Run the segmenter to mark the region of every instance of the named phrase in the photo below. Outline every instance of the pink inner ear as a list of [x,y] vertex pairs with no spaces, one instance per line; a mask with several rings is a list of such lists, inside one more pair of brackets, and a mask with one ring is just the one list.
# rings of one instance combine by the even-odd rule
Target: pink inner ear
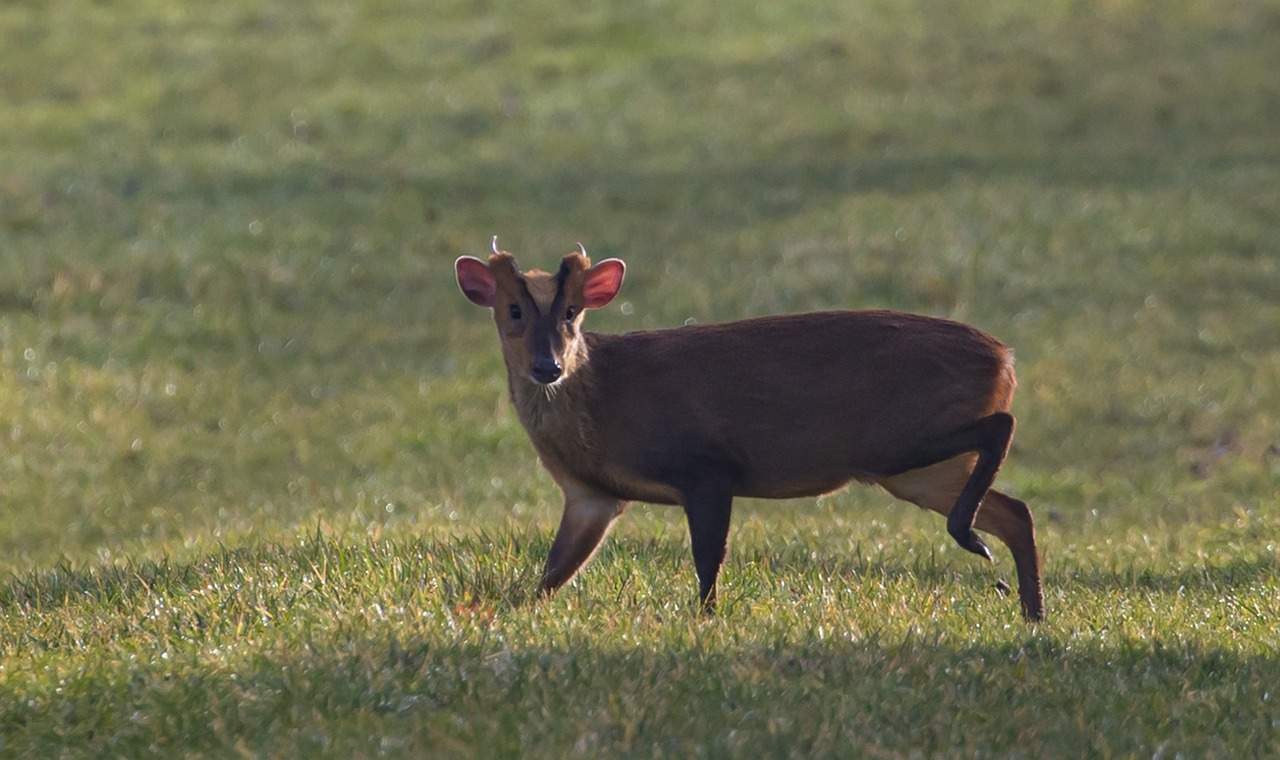
[[486,307],[492,307],[496,293],[496,282],[487,265],[477,259],[469,257],[461,257],[455,263],[458,284],[465,296],[475,304]]
[[583,288],[584,305],[588,308],[600,308],[608,304],[617,294],[620,290],[625,272],[625,266],[621,260],[615,259],[608,259],[592,267],[587,273]]

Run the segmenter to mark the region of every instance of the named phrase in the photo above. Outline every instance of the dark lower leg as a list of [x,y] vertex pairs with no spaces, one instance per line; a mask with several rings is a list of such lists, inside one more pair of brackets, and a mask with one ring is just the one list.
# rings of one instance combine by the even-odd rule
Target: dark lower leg
[[974,468],[960,495],[947,516],[948,533],[963,547],[991,561],[991,552],[973,530],[979,507],[988,491],[1005,456],[1013,430],[1013,417],[1005,413],[997,413],[980,421],[981,442],[978,448],[978,458]]
[[705,611],[712,611],[715,603],[717,577],[725,556],[731,515],[732,497],[727,491],[707,490],[703,492],[686,496],[685,509],[690,532],[692,551],[699,583],[699,597]]

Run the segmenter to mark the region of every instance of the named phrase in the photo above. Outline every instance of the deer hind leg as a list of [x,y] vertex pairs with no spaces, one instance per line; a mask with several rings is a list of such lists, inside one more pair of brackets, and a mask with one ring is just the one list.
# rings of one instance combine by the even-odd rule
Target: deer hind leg
[[[1023,614],[1028,620],[1042,620],[1044,615],[1039,558],[1032,516],[1025,503],[995,490],[988,490],[976,515],[975,527],[1000,539],[1012,553],[1018,578],[1019,595]],[[880,484],[893,495],[949,518],[971,480],[979,456],[975,454],[967,454],[929,466],[881,479]]]
[[946,512],[948,532],[960,546],[989,560],[991,556],[989,549],[973,531],[978,509],[1006,454],[1013,434],[1014,418],[1006,412],[996,412],[933,442],[926,448],[915,452],[885,475],[882,479],[899,477],[915,470],[922,470],[967,453],[976,455],[968,469],[967,479]]
[[1019,597],[1024,618],[1036,621],[1044,619],[1044,606],[1040,570],[1040,559],[1037,547],[1033,518],[1029,509],[1024,502],[993,489],[988,491],[975,525],[978,529],[995,535],[1008,546],[1014,558],[1018,581]]

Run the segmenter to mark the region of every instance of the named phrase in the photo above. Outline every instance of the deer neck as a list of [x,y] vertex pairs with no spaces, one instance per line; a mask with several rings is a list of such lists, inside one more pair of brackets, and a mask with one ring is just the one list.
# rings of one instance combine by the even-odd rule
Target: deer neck
[[591,416],[594,376],[584,341],[579,341],[577,354],[565,363],[572,367],[568,375],[555,384],[547,385],[536,383],[523,374],[507,370],[510,396],[518,417],[543,459],[551,457],[569,464],[594,451],[594,427]]

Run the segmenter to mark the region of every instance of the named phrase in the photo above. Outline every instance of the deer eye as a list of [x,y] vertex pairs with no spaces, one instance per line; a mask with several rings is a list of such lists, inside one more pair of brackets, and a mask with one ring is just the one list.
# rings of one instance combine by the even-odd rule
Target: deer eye
[[512,320],[518,320],[522,318],[522,312],[521,307],[517,304],[511,304],[509,307],[509,315]]
[[565,321],[571,321],[578,315],[578,310],[575,306],[571,305],[566,308],[565,315]]

